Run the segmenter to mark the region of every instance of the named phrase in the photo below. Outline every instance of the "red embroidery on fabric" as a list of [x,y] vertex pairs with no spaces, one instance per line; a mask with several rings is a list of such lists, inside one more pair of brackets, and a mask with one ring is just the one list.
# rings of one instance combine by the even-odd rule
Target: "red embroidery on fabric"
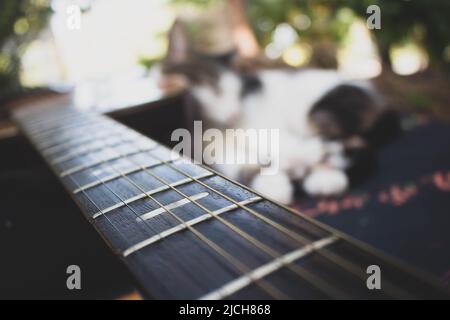
[[[418,194],[422,186],[432,186],[443,192],[450,192],[450,172],[444,173],[439,171],[429,175],[423,176],[417,179],[417,184],[407,184],[405,185],[395,184],[378,192],[377,199],[381,204],[397,206],[401,206],[407,203]],[[300,204],[295,205],[295,208],[306,215],[313,217],[324,214],[333,215],[339,214],[341,211],[353,209],[361,209],[372,197],[368,194],[362,194],[358,195],[352,194],[348,194],[341,198],[325,199],[319,200],[314,207],[305,208]]]
[[433,182],[436,187],[442,191],[446,191],[446,192],[450,191],[450,173],[445,174],[441,172],[438,172],[433,175]]

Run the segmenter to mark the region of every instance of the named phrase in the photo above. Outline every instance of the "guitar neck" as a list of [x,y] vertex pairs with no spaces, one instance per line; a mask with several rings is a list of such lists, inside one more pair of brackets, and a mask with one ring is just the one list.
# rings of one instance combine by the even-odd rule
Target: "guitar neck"
[[[344,235],[298,213],[280,205],[249,189],[205,167],[173,154],[170,150],[150,139],[104,116],[67,107],[56,109],[42,107],[15,111],[14,117],[24,133],[49,165],[78,205],[85,216],[130,270],[145,298],[173,299],[250,299],[381,298],[449,298],[448,293],[428,277]],[[381,288],[371,289],[368,271],[369,266],[378,266],[381,277]]]

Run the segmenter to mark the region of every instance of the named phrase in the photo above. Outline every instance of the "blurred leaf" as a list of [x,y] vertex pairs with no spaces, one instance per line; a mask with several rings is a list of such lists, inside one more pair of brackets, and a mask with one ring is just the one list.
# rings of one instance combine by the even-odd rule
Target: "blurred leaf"
[[0,0],[0,47],[2,53],[0,57],[0,97],[11,91],[16,90],[20,87],[19,79],[20,61],[21,55],[26,47],[46,25],[49,16],[51,12],[49,0]]

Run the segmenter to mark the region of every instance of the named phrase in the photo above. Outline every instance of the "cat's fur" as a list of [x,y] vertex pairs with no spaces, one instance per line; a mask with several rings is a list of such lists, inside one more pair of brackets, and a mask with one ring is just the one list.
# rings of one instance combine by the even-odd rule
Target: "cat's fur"
[[349,187],[348,169],[355,165],[355,155],[368,148],[369,141],[365,138],[383,110],[383,101],[369,82],[347,80],[335,70],[305,69],[300,70],[286,69],[274,69],[242,72],[233,67],[233,54],[213,58],[193,53],[180,25],[175,24],[170,35],[169,55],[160,70],[165,75],[182,75],[189,85],[192,96],[198,101],[203,119],[209,126],[222,129],[229,128],[280,129],[280,169],[277,175],[260,175],[254,166],[236,165],[215,165],[217,169],[231,178],[248,184],[258,191],[274,199],[287,204],[292,201],[296,184],[300,184],[305,192],[311,195],[333,195],[343,193]]

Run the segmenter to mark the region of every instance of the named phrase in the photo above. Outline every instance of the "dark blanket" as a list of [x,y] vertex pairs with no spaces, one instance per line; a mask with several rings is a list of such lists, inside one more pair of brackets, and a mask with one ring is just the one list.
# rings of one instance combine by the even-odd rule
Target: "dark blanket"
[[302,212],[374,246],[390,254],[400,258],[441,278],[444,284],[449,285],[450,275],[450,124],[415,118],[409,118],[409,128],[391,143],[381,148],[377,156],[378,165],[375,173],[364,182],[353,188],[346,194],[340,197],[324,199],[315,199],[301,198],[294,207]]

